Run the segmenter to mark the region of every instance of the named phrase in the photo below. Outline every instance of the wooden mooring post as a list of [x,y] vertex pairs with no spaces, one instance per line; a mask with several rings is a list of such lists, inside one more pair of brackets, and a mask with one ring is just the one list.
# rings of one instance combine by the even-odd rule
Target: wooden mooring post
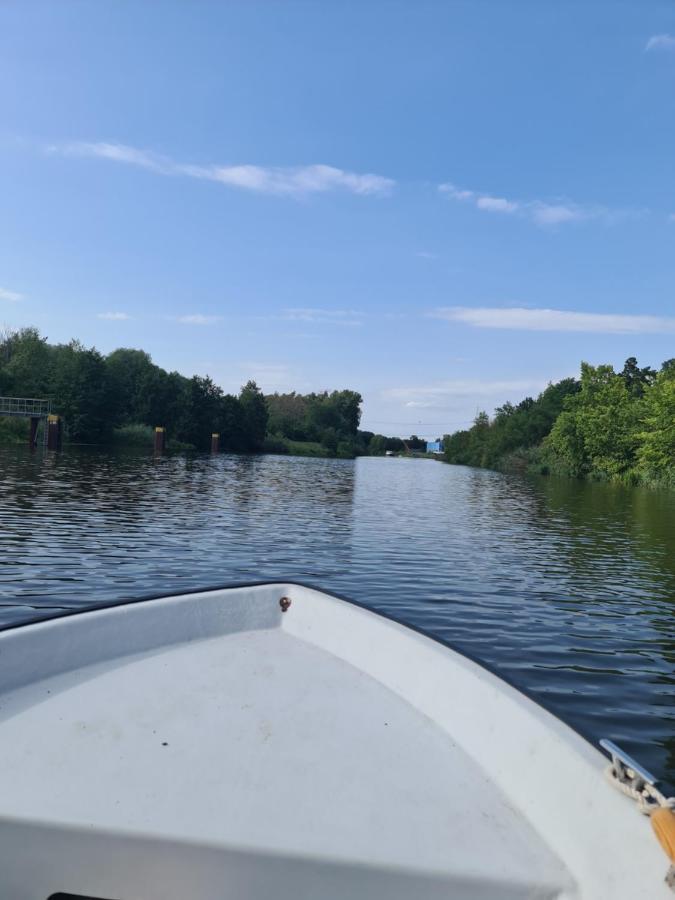
[[156,427],[155,430],[154,449],[156,453],[163,453],[166,448],[166,429],[163,427]]
[[218,453],[220,449],[220,433],[212,433],[211,438],[211,453]]
[[47,436],[46,445],[48,450],[53,451],[61,450],[62,446],[62,421],[60,416],[52,414],[48,414],[46,424],[47,432]]
[[29,445],[31,449],[35,449],[37,447],[38,439],[38,426],[39,428],[40,417],[32,416],[30,420]]

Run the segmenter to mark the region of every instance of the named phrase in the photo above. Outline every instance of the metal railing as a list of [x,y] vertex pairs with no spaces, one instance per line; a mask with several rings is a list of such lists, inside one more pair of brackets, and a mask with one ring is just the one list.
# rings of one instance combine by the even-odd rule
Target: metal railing
[[0,416],[42,417],[45,417],[51,413],[51,400],[47,399],[4,397],[0,397]]

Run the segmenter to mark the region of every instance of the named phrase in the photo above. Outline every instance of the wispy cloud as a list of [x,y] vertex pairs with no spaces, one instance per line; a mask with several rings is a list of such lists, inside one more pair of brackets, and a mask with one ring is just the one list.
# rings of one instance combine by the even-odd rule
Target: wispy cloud
[[227,391],[237,393],[242,385],[253,379],[265,393],[280,392],[286,392],[294,390],[308,390],[312,387],[305,378],[302,372],[293,366],[283,362],[272,362],[253,359],[248,360],[229,362],[226,367],[222,367],[222,362],[204,361],[193,366],[193,370],[203,374],[209,374]]
[[570,201],[546,202],[541,200],[521,201],[460,188],[450,183],[439,184],[438,191],[456,201],[470,204],[482,211],[526,218],[540,226],[553,226],[566,223],[595,219],[603,219],[609,221],[618,218],[620,214],[599,206],[582,206]]
[[216,182],[226,186],[264,194],[298,196],[341,190],[359,195],[388,195],[396,185],[392,179],[372,173],[355,173],[324,164],[318,164],[294,167],[267,167],[247,164],[230,166],[214,165],[198,165],[177,162],[168,157],[148,151],[121,144],[100,142],[73,142],[53,145],[46,148],[48,152],[71,156],[97,158],[140,167],[166,176],[183,176]]
[[675,37],[667,33],[654,35],[649,38],[645,46],[645,51],[660,50],[668,50],[675,51]]
[[298,321],[318,324],[344,326],[358,326],[363,324],[364,314],[356,310],[309,308],[289,308],[282,311],[282,318],[289,321]]
[[545,388],[547,383],[545,379],[529,379],[503,380],[457,379],[435,382],[427,385],[392,388],[383,392],[384,399],[398,401],[408,408],[443,409],[450,402],[458,399],[502,397],[506,394],[520,394],[530,392],[539,392]]
[[492,212],[509,213],[516,212],[519,208],[519,204],[500,197],[496,197],[485,195],[477,197],[475,201],[477,208],[483,210]]
[[433,260],[438,258],[437,254],[427,251],[417,251],[415,255],[420,258],[424,259]]
[[482,328],[519,330],[545,332],[586,332],[612,334],[640,334],[675,333],[675,318],[646,315],[595,313],[539,308],[532,309],[519,307],[507,308],[490,308],[451,307],[438,309],[430,315],[434,317]]
[[23,295],[15,291],[7,290],[9,289],[0,288],[0,300],[10,302],[18,302],[23,299]]
[[131,319],[130,315],[124,312],[105,312],[97,314],[97,318],[102,320],[115,321],[126,321]]
[[198,314],[189,314],[172,317],[173,320],[181,324],[203,326],[217,323],[222,321],[223,317],[219,315],[207,315],[196,313]]
[[249,361],[241,364],[242,380],[254,379],[264,392],[282,391],[294,388],[294,381],[298,376],[294,369],[284,363],[271,363],[256,361]]

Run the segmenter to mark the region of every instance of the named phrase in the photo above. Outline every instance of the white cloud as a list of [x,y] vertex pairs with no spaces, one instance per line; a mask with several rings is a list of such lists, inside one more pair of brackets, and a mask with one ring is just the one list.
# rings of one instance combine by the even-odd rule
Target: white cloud
[[504,198],[488,196],[479,196],[476,200],[476,207],[486,211],[511,213],[519,210],[519,204]]
[[382,395],[385,399],[399,401],[407,408],[444,408],[448,402],[460,398],[481,398],[500,397],[505,394],[521,394],[529,392],[539,392],[545,388],[548,382],[544,379],[528,378],[512,380],[453,379],[420,386],[401,387],[385,390]]
[[427,251],[417,251],[415,255],[420,258],[431,260],[437,259],[438,255],[434,253]]
[[451,183],[443,183],[438,186],[439,191],[448,195],[453,199],[461,201],[466,201],[473,200],[476,196],[474,192],[469,190],[460,189],[456,187]]
[[324,324],[344,326],[357,326],[363,324],[363,313],[355,310],[350,310],[311,308],[289,308],[282,311],[282,318],[286,320],[308,322],[319,324]]
[[530,309],[521,307],[505,308],[489,308],[452,307],[437,309],[431,316],[483,328],[561,332],[587,332],[611,334],[641,334],[675,333],[675,318],[644,315],[593,313],[541,308]]
[[223,320],[223,316],[215,315],[189,314],[173,317],[175,321],[181,324],[194,325],[208,325],[217,323]]
[[278,195],[297,196],[341,190],[360,195],[388,195],[396,184],[393,180],[373,173],[354,173],[324,164],[319,164],[295,167],[265,167],[247,164],[230,166],[210,165],[199,165],[180,163],[164,156],[125,145],[100,142],[75,142],[61,145],[52,145],[47,148],[48,152],[71,156],[92,157],[133,165],[165,175],[190,177],[216,182],[227,186],[259,193]]
[[675,37],[667,33],[651,36],[647,42],[645,48],[646,51],[657,50],[675,50]]
[[97,318],[104,320],[113,321],[126,321],[131,319],[131,316],[129,314],[122,312],[105,312],[97,314]]
[[585,219],[594,217],[596,214],[588,210],[584,210],[574,205],[566,204],[550,204],[539,201],[537,201],[529,205],[528,212],[535,223],[541,225],[555,225],[568,222],[579,221]]
[[134,165],[169,174],[174,170],[174,163],[160,156],[125,145],[105,143],[106,142],[90,143],[82,142],[63,145],[53,145],[47,148],[48,152],[74,156],[91,156]]
[[553,226],[565,223],[594,219],[603,219],[608,222],[619,216],[600,206],[583,206],[570,202],[519,201],[459,188],[451,183],[440,184],[438,190],[454,201],[469,203],[479,210],[492,213],[513,214],[529,220],[540,226]]
[[18,302],[23,299],[23,295],[17,292],[2,288],[0,288],[0,300],[11,302]]
[[342,189],[355,194],[367,195],[372,194],[386,194],[390,192],[394,184],[392,180],[375,174],[360,174],[348,172],[328,165],[319,164],[293,168],[267,168],[250,165],[227,167],[209,167],[201,170],[198,176],[212,179],[227,185],[264,193],[283,195],[302,195]]

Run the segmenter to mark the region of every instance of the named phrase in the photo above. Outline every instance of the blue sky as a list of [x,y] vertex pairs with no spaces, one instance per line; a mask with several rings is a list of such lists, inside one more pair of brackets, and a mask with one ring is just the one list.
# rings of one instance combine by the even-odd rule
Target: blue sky
[[580,359],[619,365],[631,354],[654,366],[675,355],[675,3],[671,2],[363,2],[17,2],[0,4],[0,324],[35,325],[54,342],[77,337],[107,353],[118,346],[143,347],[164,367],[212,376],[228,391],[254,376],[265,390],[356,388],[365,396],[363,427],[391,434],[436,435],[468,424],[478,410],[537,393],[550,381],[577,372]]

